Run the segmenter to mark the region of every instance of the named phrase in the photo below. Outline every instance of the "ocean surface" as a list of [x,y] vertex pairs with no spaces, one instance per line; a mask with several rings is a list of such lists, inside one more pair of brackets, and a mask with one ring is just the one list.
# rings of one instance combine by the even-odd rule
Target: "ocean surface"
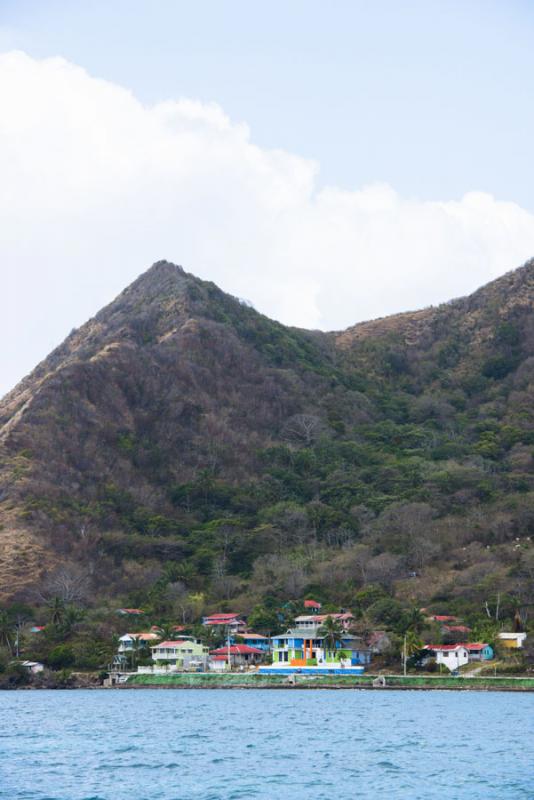
[[223,800],[251,798],[367,799],[452,800],[517,800],[534,798],[534,694],[436,691],[180,690],[142,690],[66,691],[0,691],[0,798],[7,800]]

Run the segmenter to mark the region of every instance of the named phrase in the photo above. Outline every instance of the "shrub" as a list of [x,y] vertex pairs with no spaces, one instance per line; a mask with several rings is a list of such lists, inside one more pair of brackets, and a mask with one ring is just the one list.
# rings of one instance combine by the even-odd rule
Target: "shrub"
[[73,665],[75,661],[75,655],[71,647],[67,645],[58,645],[51,650],[47,658],[47,663],[52,669],[59,670],[65,669]]

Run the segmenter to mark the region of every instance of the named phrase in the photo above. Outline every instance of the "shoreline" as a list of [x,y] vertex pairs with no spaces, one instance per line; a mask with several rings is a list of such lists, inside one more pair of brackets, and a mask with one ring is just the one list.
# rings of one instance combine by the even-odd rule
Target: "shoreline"
[[130,677],[127,682],[115,686],[121,689],[158,688],[169,689],[245,689],[302,690],[306,689],[355,690],[401,690],[434,691],[438,690],[534,692],[534,677],[524,676],[513,677],[507,676],[468,677],[434,676],[374,675],[370,674],[358,676],[305,676],[297,674],[292,676],[252,674],[245,675],[237,674],[218,675],[181,673],[163,676],[135,675]]
[[484,687],[472,686],[401,686],[389,685],[378,687],[374,687],[370,685],[315,685],[257,686],[244,684],[226,685],[198,686],[182,684],[156,685],[146,685],[124,684],[119,686],[109,687],[99,687],[126,690],[200,690],[204,691],[217,690],[256,690],[279,691],[295,690],[299,691],[308,690],[319,691],[323,690],[330,691],[430,691],[505,692],[513,692],[530,693],[534,692],[534,687],[530,688],[503,686],[505,687],[493,686]]
[[157,689],[247,690],[256,689],[279,690],[318,690],[433,691],[483,691],[534,692],[534,676],[510,676],[464,677],[407,675],[392,674],[386,675],[336,676],[332,675],[306,676],[295,674],[291,676],[235,673],[224,674],[198,673],[177,673],[165,675],[130,674],[124,683],[102,683],[96,673],[75,673],[66,682],[58,683],[52,679],[38,680],[27,684],[2,687],[4,691],[73,690],[89,689],[94,690],[124,689],[128,690]]

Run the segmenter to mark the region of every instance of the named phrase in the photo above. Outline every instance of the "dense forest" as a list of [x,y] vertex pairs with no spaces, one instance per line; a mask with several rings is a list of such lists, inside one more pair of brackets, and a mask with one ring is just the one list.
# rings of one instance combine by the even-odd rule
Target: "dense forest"
[[329,608],[350,607],[369,625],[401,630],[412,610],[423,606],[476,624],[529,624],[534,585],[534,261],[466,297],[437,307],[363,323],[338,333],[298,330],[273,322],[243,302],[165,262],[158,262],[98,315],[76,331],[0,403],[0,593],[7,609],[23,606],[44,619],[57,599],[98,619],[99,609],[120,605],[142,607],[152,619],[194,624],[204,610],[240,610],[265,631],[285,622],[280,609],[312,596]]

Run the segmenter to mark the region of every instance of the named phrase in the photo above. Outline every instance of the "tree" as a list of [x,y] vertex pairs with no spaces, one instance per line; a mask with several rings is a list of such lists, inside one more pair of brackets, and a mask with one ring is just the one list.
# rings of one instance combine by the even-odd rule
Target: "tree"
[[391,597],[385,597],[372,604],[367,611],[374,623],[384,625],[402,630],[402,626],[404,619],[404,610],[402,606],[398,601]]
[[323,427],[319,417],[309,414],[296,414],[287,420],[282,430],[281,437],[285,440],[293,444],[309,447],[318,437]]
[[11,655],[12,653],[12,638],[14,631],[13,621],[6,610],[0,610],[0,645],[4,645],[8,650]]
[[248,624],[252,629],[264,634],[276,632],[280,629],[280,622],[276,608],[267,608],[263,605],[256,605],[248,617]]
[[135,670],[138,661],[141,648],[141,644],[138,637],[134,635],[132,639],[132,645],[130,651],[129,649],[130,662],[132,670]]
[[177,636],[176,627],[175,623],[170,623],[166,622],[158,625],[157,635],[160,641],[171,640]]
[[65,603],[62,598],[56,596],[49,603],[51,623],[57,627],[61,626],[64,619],[65,611]]
[[50,667],[54,669],[64,669],[73,665],[75,660],[75,656],[71,647],[67,645],[61,644],[51,650],[47,658],[47,661]]
[[324,637],[325,650],[332,652],[336,650],[337,646],[341,644],[342,642],[344,632],[341,624],[330,616],[329,615],[319,629],[319,635]]
[[406,617],[407,630],[415,634],[420,633],[422,629],[426,627],[426,623],[425,618],[421,612],[417,607],[413,607],[410,611],[407,612]]
[[77,628],[84,618],[86,612],[72,605],[64,607],[61,620],[57,625],[61,628],[63,635],[68,636],[74,630]]
[[412,629],[408,629],[406,633],[405,640],[406,655],[410,658],[419,652],[423,647],[423,643],[416,631]]
[[44,585],[43,595],[45,598],[56,597],[60,598],[65,604],[82,603],[86,600],[89,592],[89,586],[90,580],[87,572],[75,564],[68,564],[60,567],[51,574]]

